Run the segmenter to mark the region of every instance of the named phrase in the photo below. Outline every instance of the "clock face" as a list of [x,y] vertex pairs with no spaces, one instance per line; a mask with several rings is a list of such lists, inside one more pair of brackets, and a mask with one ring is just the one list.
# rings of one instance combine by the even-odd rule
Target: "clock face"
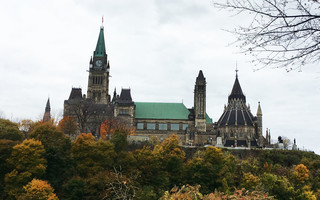
[[97,60],[96,62],[96,66],[101,67],[103,63],[101,60]]

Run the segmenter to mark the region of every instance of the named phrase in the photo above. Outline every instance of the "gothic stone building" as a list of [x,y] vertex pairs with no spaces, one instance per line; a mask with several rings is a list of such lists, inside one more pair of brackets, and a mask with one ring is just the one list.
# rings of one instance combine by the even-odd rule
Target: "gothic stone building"
[[122,89],[119,96],[115,89],[112,100],[109,94],[109,78],[110,66],[105,46],[104,35],[104,28],[101,26],[97,44],[89,63],[89,74],[87,96],[83,94],[81,88],[72,88],[69,99],[64,101],[64,116],[73,116],[79,125],[79,132],[90,132],[95,135],[99,135],[99,128],[101,123],[107,118],[114,118],[123,121],[128,125],[136,128],[136,135],[142,138],[148,138],[152,136],[157,136],[161,140],[173,134],[177,134],[182,144],[193,145],[215,144],[217,136],[221,137],[222,145],[229,146],[243,146],[247,147],[260,146],[264,144],[265,140],[262,134],[262,116],[260,104],[258,110],[257,117],[252,115],[250,109],[246,104],[246,100],[243,94],[237,76],[227,105],[217,124],[213,122],[206,112],[206,78],[201,70],[196,78],[194,92],[194,107],[188,108],[182,103],[139,102],[134,102],[132,98],[130,89]]

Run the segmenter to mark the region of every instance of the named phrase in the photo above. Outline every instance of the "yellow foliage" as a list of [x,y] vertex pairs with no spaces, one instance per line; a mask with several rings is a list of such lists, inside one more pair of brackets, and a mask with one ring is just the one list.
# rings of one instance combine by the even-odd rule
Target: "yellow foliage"
[[46,181],[35,179],[33,179],[33,180],[23,187],[24,191],[24,193],[18,197],[18,200],[58,200],[58,197],[55,195],[54,190],[48,182]]
[[309,171],[305,165],[301,164],[300,164],[296,166],[294,170],[294,174],[296,178],[299,181],[297,182],[303,183],[309,179]]
[[244,173],[241,185],[241,187],[246,188],[248,190],[255,190],[256,186],[258,185],[260,180],[259,179],[257,176],[255,176],[250,172],[246,173]]

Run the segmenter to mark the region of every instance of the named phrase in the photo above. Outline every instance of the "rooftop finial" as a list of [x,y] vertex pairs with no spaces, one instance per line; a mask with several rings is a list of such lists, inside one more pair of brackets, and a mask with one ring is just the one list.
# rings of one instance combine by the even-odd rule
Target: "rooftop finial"
[[104,20],[104,16],[102,14],[102,28],[103,26]]
[[238,78],[238,70],[239,72],[237,65],[237,60],[236,62],[236,71],[235,69],[236,73],[236,78]]

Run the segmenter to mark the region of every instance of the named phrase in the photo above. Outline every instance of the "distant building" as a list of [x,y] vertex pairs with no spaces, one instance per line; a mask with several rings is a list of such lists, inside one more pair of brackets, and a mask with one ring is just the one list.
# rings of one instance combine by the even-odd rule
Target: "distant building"
[[99,135],[100,125],[107,118],[113,118],[125,122],[128,126],[135,127],[137,137],[146,141],[148,137],[157,136],[161,140],[173,134],[177,134],[182,144],[189,145],[193,145],[216,144],[217,135],[221,137],[222,146],[242,146],[251,147],[262,146],[266,141],[262,135],[262,112],[259,104],[256,118],[252,115],[250,109],[246,104],[246,99],[242,92],[237,75],[234,85],[223,114],[217,123],[213,123],[211,119],[206,112],[206,79],[201,69],[196,79],[194,90],[194,107],[188,108],[182,103],[146,102],[134,102],[132,98],[130,89],[122,89],[119,96],[115,89],[111,100],[110,98],[109,91],[110,64],[106,52],[104,37],[104,28],[101,26],[97,44],[89,63],[89,72],[87,96],[83,94],[81,88],[72,88],[69,98],[64,103],[64,116],[73,116],[79,125],[79,132],[90,132],[97,136]]
[[45,122],[50,121],[51,117],[51,115],[50,110],[51,112],[50,103],[50,99],[48,98],[45,109],[45,112],[43,116],[43,122]]
[[250,106],[246,104],[246,98],[242,91],[238,78],[238,74],[236,72],[236,77],[231,93],[228,98],[228,105],[224,107],[224,111],[217,123],[216,127],[217,133],[222,139],[222,143],[227,147],[253,147],[262,146],[269,142],[265,139],[262,134],[262,112],[261,107],[259,102],[256,117],[251,113]]

